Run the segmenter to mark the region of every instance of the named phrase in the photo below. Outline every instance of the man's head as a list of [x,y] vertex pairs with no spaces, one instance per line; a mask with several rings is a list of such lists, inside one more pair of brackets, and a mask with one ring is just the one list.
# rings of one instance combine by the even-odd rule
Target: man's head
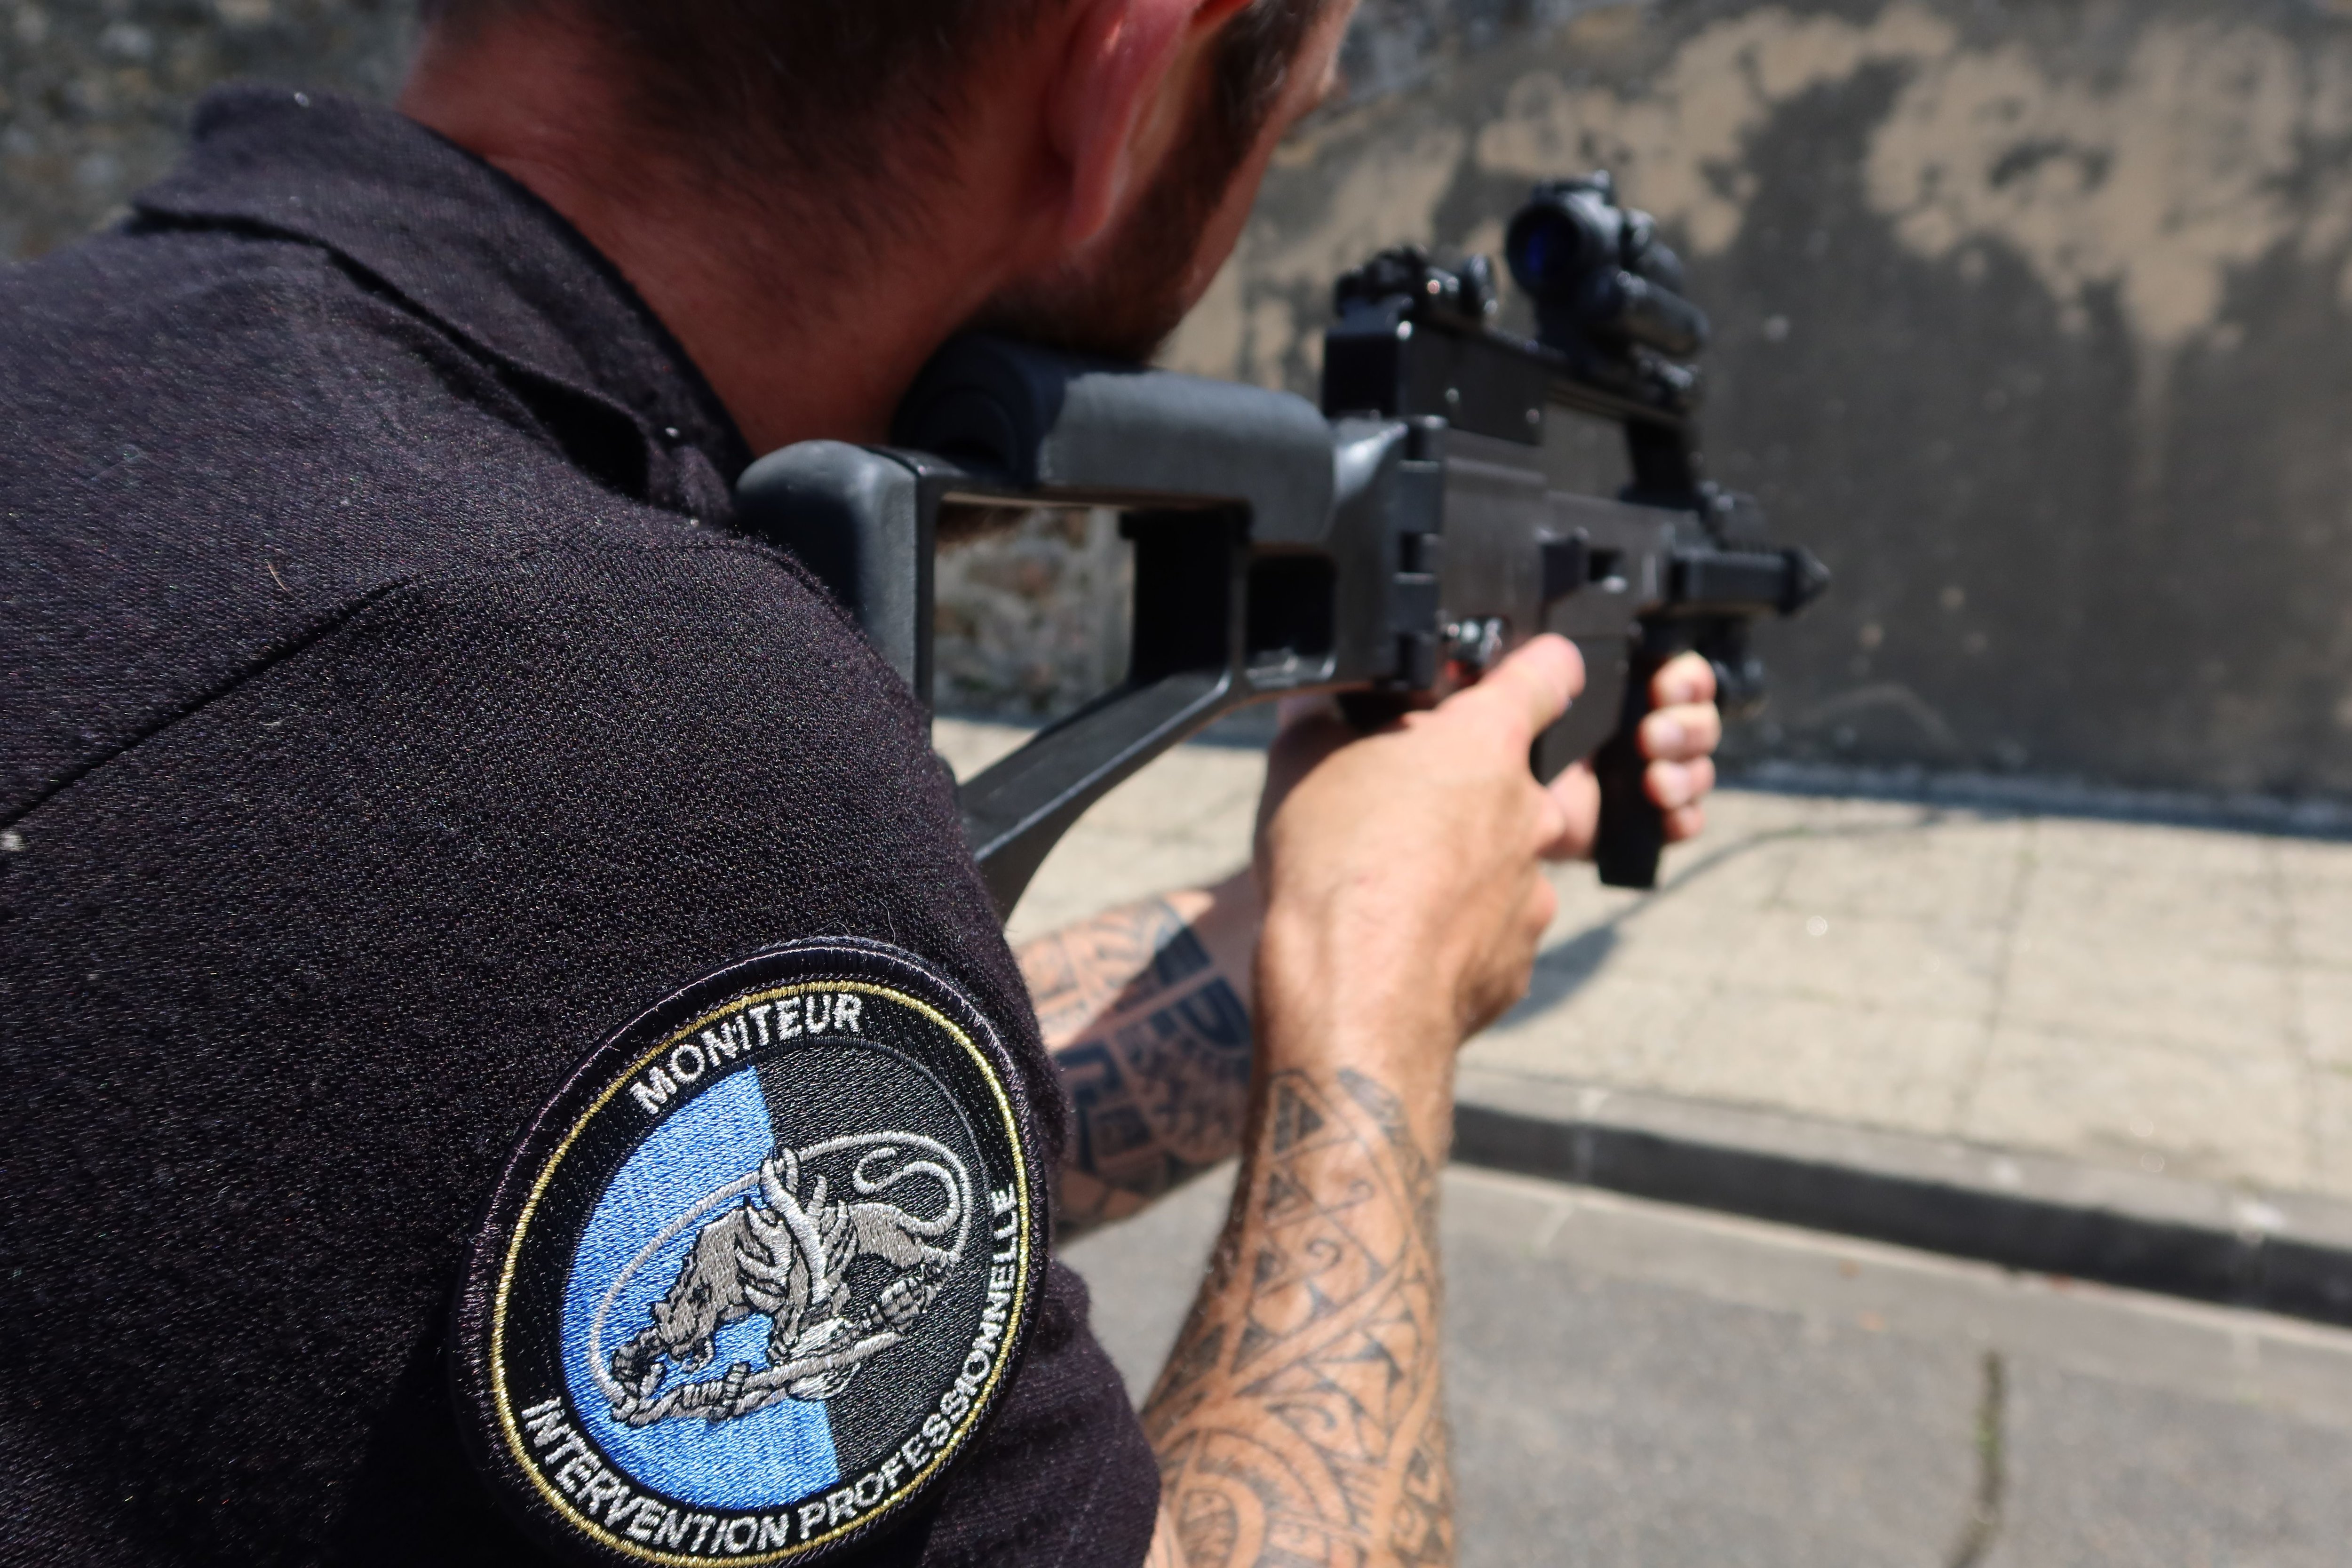
[[[1349,0],[427,0],[428,44],[403,105],[531,184],[611,252],[633,199],[729,215],[736,256],[702,236],[699,275],[767,273],[770,291],[848,328],[859,282],[886,278],[899,298],[933,291],[956,307],[931,339],[969,321],[1121,357],[1145,357],[1198,297],[1234,243],[1275,139],[1321,90]],[[507,116],[482,101],[515,83],[519,68],[574,110]],[[641,286],[650,259],[614,256]]]
[[1318,21],[1353,9],[1353,0],[1255,0],[1228,19],[1203,79],[1191,97],[1186,124],[1129,213],[1107,232],[1091,255],[1034,282],[1008,289],[992,300],[979,324],[1039,342],[1139,361],[1149,358],[1196,301],[1230,251],[1264,173],[1264,157],[1301,106],[1321,98],[1331,60],[1309,58],[1308,40]]

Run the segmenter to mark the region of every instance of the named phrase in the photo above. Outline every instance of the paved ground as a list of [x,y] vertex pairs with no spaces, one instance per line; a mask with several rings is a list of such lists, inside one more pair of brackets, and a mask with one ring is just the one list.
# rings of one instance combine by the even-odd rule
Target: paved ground
[[[1449,1173],[1445,1214],[1451,1309],[1447,1347],[1465,1568],[1539,1563],[1664,1568],[2341,1568],[2352,1553],[2352,1333],[2035,1277],[1457,1167]],[[1066,1254],[1094,1285],[1097,1327],[1139,1395],[1171,1341],[1224,1204],[1213,1177],[1136,1220],[1077,1243]]]
[[[2352,1195],[2352,843],[1735,789],[1719,796],[1706,840],[1670,855],[1664,886],[1651,896],[1601,889],[1584,868],[1561,871],[1562,907],[1527,1004],[1471,1048],[1471,1061],[1571,1081],[1794,1111],[1813,1117],[2253,1187]],[[1117,900],[1219,875],[1243,860],[1260,762],[1245,749],[1200,745],[1170,753],[1096,808],[1049,861],[1013,922],[1016,939]],[[1020,739],[1009,727],[941,721],[940,750],[966,772]]]

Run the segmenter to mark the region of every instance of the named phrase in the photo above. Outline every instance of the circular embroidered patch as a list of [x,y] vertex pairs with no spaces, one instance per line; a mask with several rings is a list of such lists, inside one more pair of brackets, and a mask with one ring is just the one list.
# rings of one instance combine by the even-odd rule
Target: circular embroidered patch
[[996,1034],[961,992],[908,955],[878,944],[836,941],[779,948],[696,984],[629,1026],[594,1057],[535,1123],[495,1196],[456,1310],[454,1376],[476,1460],[541,1531],[600,1561],[676,1563],[806,1559],[878,1528],[944,1471],[1003,1387],[1022,1342],[1045,1258],[1024,1116]]

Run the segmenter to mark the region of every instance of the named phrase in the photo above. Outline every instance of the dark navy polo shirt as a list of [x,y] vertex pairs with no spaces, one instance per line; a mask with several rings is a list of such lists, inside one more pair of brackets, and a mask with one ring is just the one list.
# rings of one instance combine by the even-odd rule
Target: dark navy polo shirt
[[[823,934],[887,941],[947,976],[1002,1026],[1028,1102],[1061,1105],[1020,978],[960,834],[953,794],[913,697],[791,560],[729,532],[730,485],[751,455],[706,384],[625,282],[555,214],[495,170],[384,108],[244,88],[205,100],[190,157],[114,230],[0,279],[0,1074],[9,1099],[0,1162],[0,1469],[10,1499],[0,1557],[13,1562],[530,1563],[541,1558],[496,1506],[456,1446],[443,1324],[483,1205],[530,1120],[601,1038],[675,988],[774,942]],[[868,1561],[1118,1563],[1141,1560],[1158,1493],[1150,1456],[1112,1369],[1086,1328],[1084,1288],[1056,1264],[1012,1391],[959,1465]]]

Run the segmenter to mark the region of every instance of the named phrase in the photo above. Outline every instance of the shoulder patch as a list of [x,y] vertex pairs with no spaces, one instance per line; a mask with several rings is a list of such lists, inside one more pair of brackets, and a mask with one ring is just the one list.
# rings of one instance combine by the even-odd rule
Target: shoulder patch
[[961,990],[910,955],[877,943],[830,940],[776,948],[698,983],[635,1021],[597,1052],[534,1123],[496,1192],[455,1310],[451,1374],[474,1461],[542,1535],[590,1562],[666,1563],[809,1561],[884,1527],[951,1464],[1008,1381],[1031,1317],[1046,1252],[1028,1119],[999,1036]]

